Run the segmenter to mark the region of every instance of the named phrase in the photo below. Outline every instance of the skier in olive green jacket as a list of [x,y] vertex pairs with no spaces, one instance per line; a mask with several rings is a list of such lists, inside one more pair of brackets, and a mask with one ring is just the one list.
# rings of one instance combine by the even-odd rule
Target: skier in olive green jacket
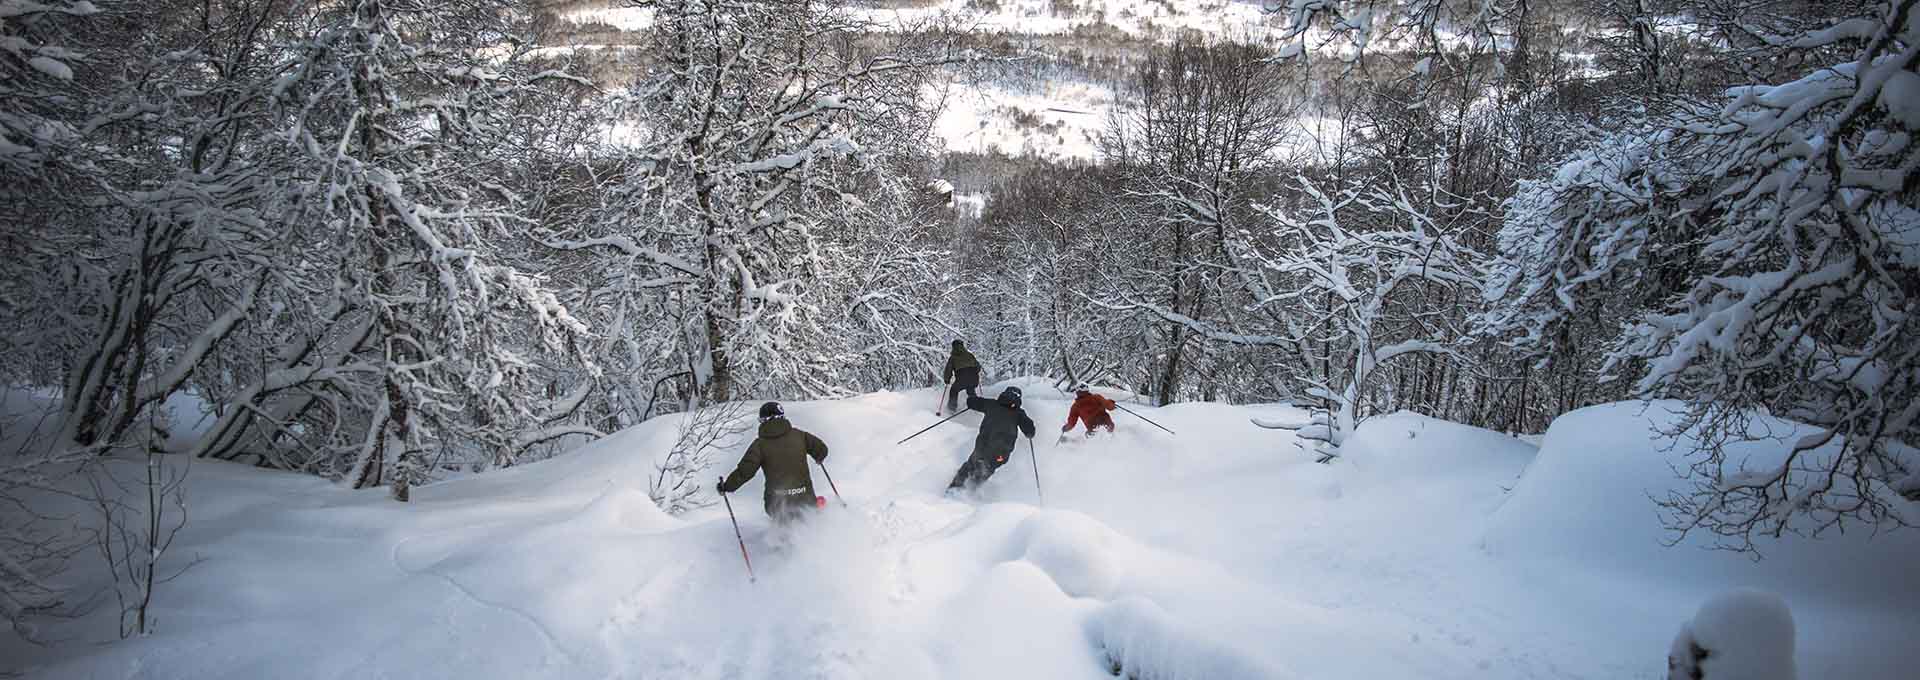
[[976,398],[980,379],[981,367],[978,361],[965,347],[961,340],[953,340],[950,357],[943,369],[943,381],[949,384],[946,405],[947,411],[958,412],[957,396],[961,391],[965,391],[969,398]]
[[761,405],[758,437],[749,447],[733,472],[720,482],[718,490],[724,494],[733,492],[753,478],[758,471],[765,469],[766,479],[763,503],[767,514],[778,523],[786,523],[801,516],[817,504],[807,456],[823,462],[828,453],[828,446],[818,437],[793,427],[786,418],[782,406],[775,401]]
[[1021,433],[1032,439],[1036,431],[1034,422],[1021,407],[1021,391],[1016,387],[1007,387],[995,401],[970,396],[967,401],[968,408],[983,413],[983,418],[972,454],[956,473],[948,489],[949,494],[962,490],[969,490],[987,480],[998,468],[1006,463]]

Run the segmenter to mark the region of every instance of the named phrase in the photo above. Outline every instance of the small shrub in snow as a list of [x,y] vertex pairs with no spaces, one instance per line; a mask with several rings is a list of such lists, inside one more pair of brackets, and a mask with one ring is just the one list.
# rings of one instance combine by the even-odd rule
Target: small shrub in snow
[[677,515],[688,510],[712,505],[716,499],[705,491],[710,488],[711,476],[705,474],[717,451],[742,448],[752,431],[752,421],[746,418],[746,405],[741,402],[729,402],[685,414],[682,418],[678,435],[672,448],[656,469],[656,475],[649,487],[649,495],[655,504],[667,513]]
[[120,472],[113,462],[89,467],[87,476],[91,489],[91,496],[99,514],[100,526],[92,538],[111,572],[113,592],[119,607],[119,635],[123,638],[151,633],[153,622],[150,613],[157,588],[198,563],[197,559],[182,565],[172,565],[164,575],[161,562],[188,519],[185,484],[192,458],[187,456],[163,456],[158,448],[159,428],[154,426],[138,475]]

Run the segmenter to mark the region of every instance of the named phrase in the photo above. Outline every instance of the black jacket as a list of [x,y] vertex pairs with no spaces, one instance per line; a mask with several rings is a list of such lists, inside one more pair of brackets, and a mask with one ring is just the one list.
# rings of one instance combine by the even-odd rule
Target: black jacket
[[1018,440],[1016,429],[1030,438],[1036,433],[1035,424],[1022,409],[1010,408],[994,400],[971,396],[967,400],[967,408],[983,413],[983,419],[976,439],[974,456],[1004,456],[1012,451]]

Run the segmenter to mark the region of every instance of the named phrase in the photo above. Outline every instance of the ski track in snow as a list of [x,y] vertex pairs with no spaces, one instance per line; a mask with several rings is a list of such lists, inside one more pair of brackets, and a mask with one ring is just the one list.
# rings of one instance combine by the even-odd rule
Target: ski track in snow
[[[749,585],[732,526],[719,505],[668,518],[645,497],[645,481],[676,432],[671,417],[626,431],[553,461],[421,487],[407,507],[385,501],[384,490],[348,491],[314,480],[203,462],[192,479],[203,501],[180,549],[210,558],[160,593],[159,635],[75,651],[25,650],[35,678],[257,677],[962,678],[1273,678],[1611,678],[1659,676],[1670,636],[1722,579],[1761,577],[1738,556],[1646,552],[1685,567],[1650,577],[1537,559],[1533,552],[1580,551],[1594,540],[1555,537],[1555,513],[1590,514],[1541,503],[1553,490],[1508,494],[1536,457],[1532,446],[1501,435],[1406,414],[1370,419],[1336,465],[1320,465],[1248,419],[1298,417],[1286,408],[1194,404],[1134,409],[1184,434],[1175,439],[1123,413],[1116,435],[1054,443],[1068,403],[1038,380],[1023,381],[1048,505],[1038,505],[1026,443],[971,500],[950,499],[939,493],[970,450],[980,416],[966,414],[899,447],[893,442],[933,421],[928,389],[787,405],[795,423],[830,443],[828,463],[845,498],[783,542],[762,514],[758,478],[732,498],[759,582]],[[1885,613],[1840,605],[1811,590],[1793,593],[1806,677],[1876,677],[1916,661],[1897,641],[1916,627],[1899,621],[1914,593],[1895,593]],[[1582,471],[1557,458],[1540,474],[1578,480]],[[1596,536],[1609,554],[1636,547],[1618,534]]]
[[428,567],[410,568],[404,565],[400,556],[407,544],[421,537],[405,537],[394,543],[389,554],[391,564],[397,571],[409,576],[431,576],[443,582],[474,604],[506,613],[526,622],[539,633],[550,648],[558,652],[571,663],[577,662],[575,655],[541,620],[526,611],[507,604],[491,601],[479,596],[455,578]]

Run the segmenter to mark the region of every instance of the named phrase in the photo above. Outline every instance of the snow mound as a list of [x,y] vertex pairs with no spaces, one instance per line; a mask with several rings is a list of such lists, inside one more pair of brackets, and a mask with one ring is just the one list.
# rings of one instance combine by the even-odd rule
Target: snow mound
[[1751,589],[1740,589],[1717,596],[1704,603],[1691,621],[1684,625],[1674,641],[1669,658],[1669,680],[1723,680],[1792,680],[1795,676],[1795,630],[1792,615],[1784,600],[1773,593]]
[[945,678],[1007,677],[1008,669],[1019,669],[1020,677],[1098,679],[1092,657],[1080,643],[1080,628],[1073,603],[1043,571],[1026,562],[1005,562],[997,565],[942,608],[940,630],[934,656]]
[[[1488,525],[1482,547],[1496,556],[1536,559],[1658,582],[1702,584],[1742,583],[1798,592],[1812,590],[1871,606],[1920,607],[1920,588],[1887,589],[1884,584],[1912,582],[1906,571],[1920,562],[1920,532],[1831,531],[1815,541],[1789,534],[1778,539],[1755,538],[1765,559],[1710,548],[1711,536],[1701,531],[1668,548],[1676,536],[1664,527],[1653,499],[1688,490],[1691,482],[1680,476],[1697,441],[1686,438],[1675,440],[1660,433],[1676,423],[1680,404],[1627,402],[1583,408],[1556,419],[1544,437],[1539,453]],[[1796,438],[1798,425],[1756,414],[1753,428],[1774,433],[1779,441],[1737,442],[1726,446],[1727,459],[1753,466],[1777,465],[1788,442]]]
[[1107,598],[1113,594],[1126,574],[1126,564],[1138,551],[1128,540],[1107,526],[1084,514],[1070,511],[1048,511],[1036,514],[1025,521],[1017,532],[1020,542],[1024,544],[1022,558],[1038,567],[1052,578],[1066,594],[1076,597]]
[[1364,420],[1341,447],[1341,459],[1362,470],[1366,477],[1377,480],[1406,479],[1429,479],[1440,476],[1457,476],[1465,472],[1504,471],[1524,464],[1535,455],[1535,447],[1517,439],[1497,432],[1450,422],[1415,413],[1403,411]]
[[1096,649],[1102,650],[1108,669],[1114,676],[1136,680],[1254,680],[1297,677],[1275,668],[1268,667],[1244,652],[1189,630],[1152,602],[1139,598],[1130,598],[1102,608],[1088,619],[1087,633]]
[[656,531],[674,526],[677,522],[658,507],[645,491],[627,486],[610,485],[582,510],[578,520],[609,529],[623,529],[639,531]]

